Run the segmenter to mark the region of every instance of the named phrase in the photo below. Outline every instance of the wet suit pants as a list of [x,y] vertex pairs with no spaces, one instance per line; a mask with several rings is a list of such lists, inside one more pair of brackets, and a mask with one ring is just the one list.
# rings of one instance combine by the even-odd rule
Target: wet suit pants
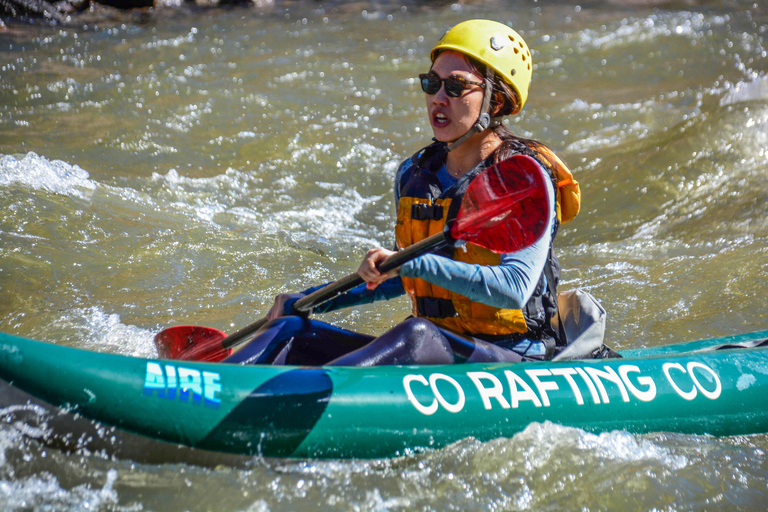
[[424,364],[451,364],[465,362],[518,362],[523,359],[521,355],[488,342],[442,329],[428,320],[421,318],[409,318],[378,337],[353,332],[319,321],[297,316],[285,316],[268,322],[255,335],[254,340],[227,358],[223,362],[246,364],[264,364],[364,366]]

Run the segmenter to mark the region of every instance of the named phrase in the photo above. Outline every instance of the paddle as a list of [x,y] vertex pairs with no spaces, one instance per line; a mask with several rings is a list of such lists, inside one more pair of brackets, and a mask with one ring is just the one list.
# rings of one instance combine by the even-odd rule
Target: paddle
[[[552,210],[545,185],[546,176],[537,162],[528,156],[518,155],[482,171],[473,179],[464,195],[457,217],[447,224],[444,230],[404,249],[384,260],[380,265],[381,272],[387,272],[419,256],[447,246],[457,246],[470,242],[498,253],[514,252],[532,245],[544,234]],[[199,326],[178,326],[165,329],[156,335],[155,342],[161,358],[216,362],[230,354],[231,348],[251,340],[254,334],[268,321],[265,317],[229,336],[218,330]],[[347,276],[303,297],[293,304],[294,313],[305,315],[310,313],[313,308],[363,283],[362,279],[355,273]]]

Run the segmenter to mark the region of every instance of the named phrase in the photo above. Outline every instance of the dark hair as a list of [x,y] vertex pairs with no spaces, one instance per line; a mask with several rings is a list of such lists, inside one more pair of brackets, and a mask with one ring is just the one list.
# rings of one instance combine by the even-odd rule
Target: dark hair
[[[544,144],[536,140],[515,136],[504,124],[500,123],[492,129],[496,135],[501,139],[502,143],[495,153],[494,160],[497,163],[510,157],[515,154],[522,153],[537,157],[547,163],[554,172],[558,171],[559,167],[565,165],[553,151]],[[466,55],[464,55],[473,72],[486,78],[487,82],[492,85],[492,95],[490,109],[493,116],[510,115],[518,110],[519,97],[512,87],[499,77],[498,73],[492,70],[489,78],[487,66]]]

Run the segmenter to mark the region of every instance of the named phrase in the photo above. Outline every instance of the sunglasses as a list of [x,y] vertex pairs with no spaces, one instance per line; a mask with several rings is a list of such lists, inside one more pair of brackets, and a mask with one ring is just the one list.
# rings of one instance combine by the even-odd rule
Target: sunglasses
[[450,76],[447,78],[441,78],[434,72],[428,73],[419,75],[422,90],[427,94],[433,95],[437,93],[444,83],[446,95],[450,97],[457,98],[461,96],[464,90],[474,85],[485,88],[485,83],[479,82],[475,82],[456,76]]

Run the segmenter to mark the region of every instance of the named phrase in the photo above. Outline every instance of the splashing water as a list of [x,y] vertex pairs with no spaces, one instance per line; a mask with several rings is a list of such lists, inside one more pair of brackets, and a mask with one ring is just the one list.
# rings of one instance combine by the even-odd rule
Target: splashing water
[[[0,34],[0,331],[87,349],[143,357],[154,356],[152,334],[169,325],[192,323],[231,331],[265,314],[276,293],[301,290],[351,273],[369,247],[393,245],[394,212],[392,182],[398,163],[429,142],[431,134],[415,75],[427,69],[430,47],[451,25],[469,18],[499,18],[521,33],[534,51],[534,77],[527,107],[507,124],[516,134],[548,142],[572,168],[584,194],[581,215],[560,229],[556,250],[563,266],[562,289],[585,288],[598,297],[608,312],[608,342],[617,350],[765,329],[768,237],[768,168],[767,10],[759,3],[736,0],[727,4],[643,6],[608,3],[515,5],[464,3],[450,6],[289,4],[250,10],[157,10],[145,24],[99,22],[86,28],[24,26]],[[533,424],[515,437],[482,443],[470,438],[445,448],[388,460],[292,461],[254,459],[243,467],[207,468],[182,464],[143,465],[86,452],[70,453],[45,446],[46,418],[39,409],[0,408],[0,510],[229,510],[236,511],[372,510],[763,510],[767,499],[766,435],[723,439],[662,433],[640,436],[622,432],[586,432],[547,423]],[[359,331],[380,333],[410,313],[403,300],[325,315],[324,320]]]

